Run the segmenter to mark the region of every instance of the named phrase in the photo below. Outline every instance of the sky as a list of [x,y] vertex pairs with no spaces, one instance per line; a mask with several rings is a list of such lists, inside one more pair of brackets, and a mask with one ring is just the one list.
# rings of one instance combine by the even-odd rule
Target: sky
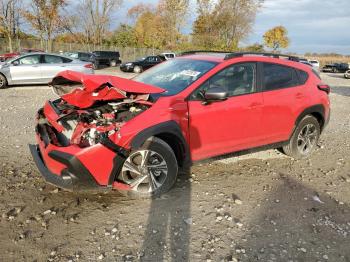
[[[289,37],[291,41],[290,46],[286,51],[302,54],[306,52],[321,52],[328,53],[332,52],[350,55],[350,0],[265,0],[264,4],[257,15],[253,30],[249,38],[244,41],[241,45],[246,45],[256,43],[262,43],[262,37],[264,33],[271,28],[278,25],[282,25],[287,28]],[[157,0],[126,0],[120,12],[120,19],[126,21],[125,12],[131,7],[141,2],[146,3],[154,4],[158,2]],[[185,33],[190,33],[192,23],[195,19],[195,0],[191,0],[191,9]]]

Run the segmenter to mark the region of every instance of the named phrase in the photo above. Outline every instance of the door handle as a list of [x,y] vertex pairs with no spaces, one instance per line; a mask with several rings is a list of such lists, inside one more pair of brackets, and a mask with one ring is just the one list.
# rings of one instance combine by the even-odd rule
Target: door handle
[[295,99],[301,99],[305,96],[301,93],[297,93],[295,97],[297,98]]

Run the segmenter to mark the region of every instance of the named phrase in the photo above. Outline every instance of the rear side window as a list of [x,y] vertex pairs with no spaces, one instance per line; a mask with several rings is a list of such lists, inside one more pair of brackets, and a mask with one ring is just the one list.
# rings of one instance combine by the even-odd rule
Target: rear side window
[[301,70],[297,70],[298,72],[300,82],[300,86],[301,85],[305,84],[308,79],[308,75],[305,71]]
[[268,91],[291,87],[300,85],[299,84],[299,80],[294,69],[294,68],[289,67],[276,64],[268,63],[263,63],[263,73],[264,91]]

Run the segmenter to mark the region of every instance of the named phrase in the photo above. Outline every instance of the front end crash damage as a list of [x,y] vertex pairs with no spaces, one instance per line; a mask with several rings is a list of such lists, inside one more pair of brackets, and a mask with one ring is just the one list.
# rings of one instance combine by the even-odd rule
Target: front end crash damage
[[69,190],[105,189],[115,187],[122,189],[127,189],[128,185],[121,183],[118,178],[122,164],[129,153],[129,149],[119,146],[116,140],[120,139],[120,130],[128,122],[152,106],[152,102],[148,101],[151,94],[163,92],[163,89],[114,76],[88,75],[70,71],[65,71],[56,76],[50,84],[55,92],[60,98],[53,101],[49,101],[39,110],[37,116],[36,131],[38,145],[31,145],[30,149],[38,168],[48,182],[62,188]]

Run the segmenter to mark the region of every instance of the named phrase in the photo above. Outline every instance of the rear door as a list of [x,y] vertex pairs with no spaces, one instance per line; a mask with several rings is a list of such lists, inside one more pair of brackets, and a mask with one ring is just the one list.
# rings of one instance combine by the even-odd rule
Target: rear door
[[45,55],[47,54],[43,55],[42,74],[42,78],[43,82],[47,83],[51,81],[53,77],[57,75],[58,73],[62,71],[69,70],[69,64],[72,60],[68,58],[63,57],[54,55]]
[[42,55],[40,54],[32,54],[34,55],[29,55],[25,56],[13,61],[10,66],[10,73],[12,81],[12,84],[21,84],[40,83],[41,81],[41,63]]
[[[256,63],[249,62],[232,65],[219,72],[208,80],[191,95],[188,102],[189,118],[190,142],[191,155],[193,160],[197,160],[257,146],[260,142],[262,134],[261,125],[262,93],[258,90],[257,86]],[[227,100],[208,104],[203,103],[202,94],[211,87],[220,87],[228,92],[229,96]]]
[[284,141],[288,140],[293,130],[297,116],[307,104],[308,99],[303,88],[307,88],[300,80],[296,69],[284,65],[271,63],[262,63],[258,66],[261,70],[263,82],[263,95],[264,103],[262,117],[262,128],[265,139],[265,144],[267,144]]

